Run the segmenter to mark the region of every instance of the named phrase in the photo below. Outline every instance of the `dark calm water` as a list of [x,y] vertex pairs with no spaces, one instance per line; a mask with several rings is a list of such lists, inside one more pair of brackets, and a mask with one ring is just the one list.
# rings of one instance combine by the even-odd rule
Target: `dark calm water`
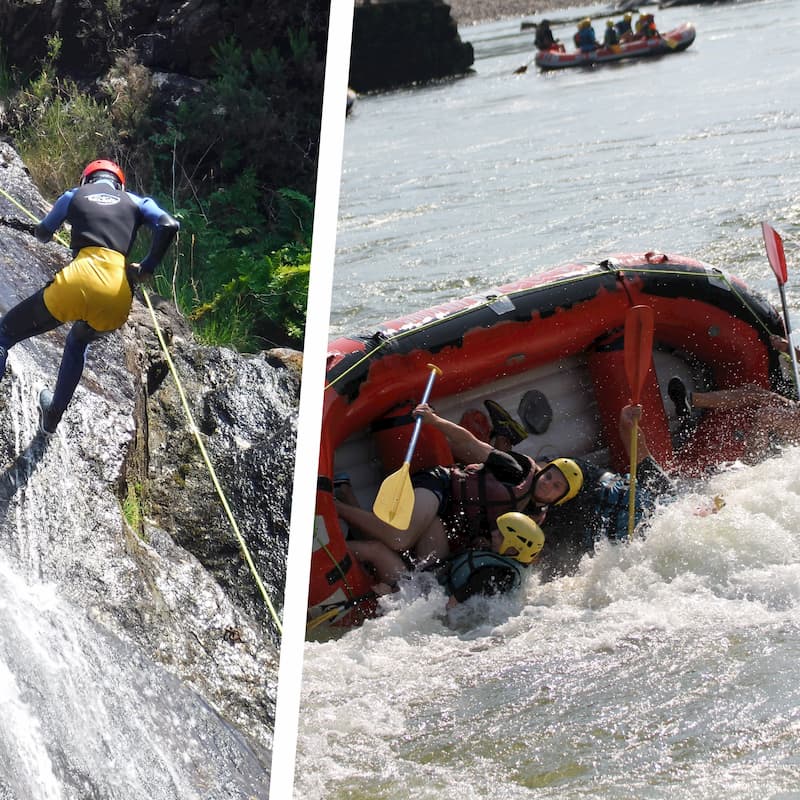
[[[660,512],[646,541],[602,549],[573,576],[545,584],[532,580],[523,599],[497,601],[446,619],[443,594],[411,586],[386,614],[335,641],[307,643],[298,749],[296,797],[306,800],[458,800],[545,798],[774,798],[800,798],[800,451],[790,450],[754,468],[734,467]],[[759,221],[769,219],[786,235],[790,305],[800,306],[800,162],[800,4],[795,0],[762,0],[656,11],[657,24],[665,29],[689,19],[697,25],[697,41],[687,52],[644,63],[546,75],[512,73],[531,57],[532,32],[520,33],[518,19],[461,30],[476,47],[475,76],[431,87],[362,98],[347,125],[331,335],[367,328],[403,313],[573,260],[594,259],[616,251],[657,249],[694,256],[735,271],[777,300],[777,292],[760,237]],[[717,492],[728,502],[717,516],[697,517],[692,511]],[[555,29],[566,40],[572,29]]]

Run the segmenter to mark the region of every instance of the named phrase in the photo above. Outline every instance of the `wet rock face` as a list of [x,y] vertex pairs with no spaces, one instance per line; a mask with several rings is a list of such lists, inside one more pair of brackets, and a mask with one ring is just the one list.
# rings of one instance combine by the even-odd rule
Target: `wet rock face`
[[[198,449],[153,328],[150,312],[138,301],[127,325],[92,346],[83,378],[55,436],[48,440],[37,434],[36,397],[41,386],[53,387],[68,326],[17,345],[10,353],[9,370],[0,386],[0,548],[32,582],[46,581],[108,633],[136,647],[143,657],[163,666],[220,711],[262,754],[266,769],[271,743],[277,673],[277,631],[249,571]],[[242,356],[226,349],[199,346],[170,303],[153,298],[156,316],[178,370],[191,411],[233,513],[275,607],[282,606],[300,377],[297,371],[265,355]],[[0,195],[0,314],[40,287],[70,259],[63,245],[37,243],[33,237],[1,223],[3,219],[25,218],[19,208]],[[11,147],[0,143],[0,188],[39,215],[45,206]]]
[[[274,486],[292,486],[299,383],[296,374],[285,368],[272,366],[264,356],[241,356],[228,350],[190,345],[183,335],[171,337],[170,349],[194,418],[229,503],[236,510],[235,519],[274,602],[281,602],[285,577],[285,559],[277,556],[287,551],[291,492],[274,490]],[[193,553],[239,603],[257,616],[265,613],[264,602],[241,554],[238,540],[225,513],[189,425],[176,386],[160,350],[138,348],[147,378],[140,388],[146,398],[148,475],[144,501],[148,515],[172,535],[178,544]],[[134,316],[137,335],[147,338],[152,320],[140,308]]]

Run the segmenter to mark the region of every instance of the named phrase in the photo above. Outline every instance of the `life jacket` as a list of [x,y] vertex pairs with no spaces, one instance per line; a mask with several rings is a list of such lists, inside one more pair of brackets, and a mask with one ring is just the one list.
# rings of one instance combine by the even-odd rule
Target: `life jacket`
[[631,33],[632,31],[631,23],[624,19],[616,23],[615,28],[619,37],[627,33]]
[[603,46],[606,47],[612,47],[619,43],[619,39],[618,35],[616,31],[613,27],[607,27],[604,37]]
[[436,578],[448,594],[454,596],[459,603],[476,594],[494,595],[515,590],[521,585],[525,572],[525,567],[515,559],[503,556],[489,550],[470,550],[450,559],[438,573]]
[[550,28],[538,27],[535,38],[535,46],[540,50],[548,50],[554,47],[555,43],[555,39]]
[[641,24],[639,32],[640,36],[647,38],[651,38],[658,37],[659,35],[655,24],[653,15],[646,15],[640,20]]
[[589,52],[597,48],[596,36],[593,27],[588,27],[580,30],[576,33],[575,38],[576,46],[583,52]]
[[450,530],[466,536],[468,541],[477,537],[488,537],[496,526],[496,518],[505,513],[518,510],[522,502],[530,498],[536,466],[534,461],[526,456],[517,456],[531,463],[522,481],[515,485],[502,482],[492,474],[485,464],[476,464],[465,466],[456,465],[450,468],[451,490],[447,513],[446,525]]

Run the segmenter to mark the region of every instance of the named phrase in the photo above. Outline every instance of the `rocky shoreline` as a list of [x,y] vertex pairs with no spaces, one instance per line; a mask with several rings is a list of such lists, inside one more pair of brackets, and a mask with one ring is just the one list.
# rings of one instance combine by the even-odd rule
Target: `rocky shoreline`
[[451,7],[451,14],[459,25],[469,25],[503,18],[520,17],[536,18],[541,16],[543,12],[564,9],[577,6],[574,0],[525,0],[445,0]]

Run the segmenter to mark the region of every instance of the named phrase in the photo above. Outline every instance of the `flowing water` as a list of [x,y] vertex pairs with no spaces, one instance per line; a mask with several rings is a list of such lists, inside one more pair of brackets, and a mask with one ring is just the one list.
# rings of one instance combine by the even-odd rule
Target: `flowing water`
[[58,596],[52,586],[26,583],[5,561],[0,561],[0,784],[2,800],[84,800],[88,798],[198,798],[266,797],[263,769],[236,730],[224,723],[210,706],[134,649],[106,634]]
[[[240,732],[185,683],[170,674],[141,648],[111,633],[99,605],[82,596],[91,611],[65,598],[65,588],[89,595],[83,567],[101,558],[103,591],[110,599],[121,591],[122,577],[114,549],[93,546],[107,534],[125,548],[118,511],[103,521],[104,500],[78,454],[61,429],[49,442],[36,436],[35,396],[45,379],[35,361],[46,349],[36,341],[17,346],[10,356],[11,368],[2,385],[4,403],[8,404],[16,447],[0,477],[0,800],[249,800],[266,798],[268,776],[260,756]],[[101,470],[113,471],[115,454],[103,434],[126,423],[106,408],[93,416],[93,432]],[[82,387],[71,414],[85,413],[93,398],[85,398]],[[173,566],[174,580],[182,577]]]
[[[572,575],[546,583],[532,576],[522,597],[487,600],[446,613],[444,595],[418,578],[387,602],[387,615],[336,638],[306,644],[295,795],[304,800],[385,800],[460,798],[800,798],[800,449],[791,449],[755,467],[732,466],[657,513],[648,537],[627,546],[603,546]],[[461,30],[476,49],[475,75],[463,80],[362,98],[347,125],[331,335],[374,327],[383,320],[570,261],[600,258],[612,252],[658,250],[693,256],[727,268],[777,300],[775,280],[766,261],[758,223],[766,218],[784,233],[790,266],[789,301],[797,309],[800,172],[797,167],[800,7],[795,0],[763,0],[656,11],[656,22],[664,30],[690,18],[697,26],[697,41],[688,51],[657,60],[545,75],[512,73],[531,58],[531,36],[511,20]],[[703,517],[693,513],[716,493],[727,500],[720,514]],[[568,41],[571,28],[555,28],[556,35]]]

